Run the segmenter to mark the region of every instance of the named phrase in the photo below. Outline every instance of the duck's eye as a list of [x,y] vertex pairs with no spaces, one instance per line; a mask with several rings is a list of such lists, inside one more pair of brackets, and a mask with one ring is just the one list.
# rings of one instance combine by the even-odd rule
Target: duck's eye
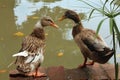
[[47,21],[52,22],[54,22],[52,20],[48,19],[47,20]]

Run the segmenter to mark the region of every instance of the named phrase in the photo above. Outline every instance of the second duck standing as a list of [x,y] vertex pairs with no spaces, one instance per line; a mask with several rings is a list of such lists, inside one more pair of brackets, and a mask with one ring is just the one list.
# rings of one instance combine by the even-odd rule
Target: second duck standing
[[[82,68],[80,67],[85,67],[87,65],[93,65],[95,61],[96,62],[103,64],[107,62],[112,56],[114,53],[114,51],[109,48],[104,41],[100,35],[96,36],[96,32],[90,29],[84,28],[79,17],[77,13],[71,10],[67,10],[64,14],[59,20],[61,21],[61,20],[69,18],[70,19],[74,21],[76,25],[74,27],[73,25],[72,34],[74,39],[81,51],[83,55],[84,59],[84,60],[83,64],[78,67]],[[91,63],[87,63],[87,58],[91,59],[92,61]]]

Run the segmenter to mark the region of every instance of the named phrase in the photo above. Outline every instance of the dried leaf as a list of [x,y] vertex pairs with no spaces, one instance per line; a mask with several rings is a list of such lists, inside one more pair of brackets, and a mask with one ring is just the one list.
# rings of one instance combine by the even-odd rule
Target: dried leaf
[[8,70],[0,70],[0,73],[4,73]]
[[59,57],[63,56],[63,54],[64,53],[60,52],[56,55]]
[[24,33],[20,32],[16,32],[15,34],[14,32],[14,35],[20,37],[24,36]]
[[33,17],[31,18],[33,19],[39,19],[39,17],[35,16]]
[[45,36],[48,36],[48,33],[45,33]]

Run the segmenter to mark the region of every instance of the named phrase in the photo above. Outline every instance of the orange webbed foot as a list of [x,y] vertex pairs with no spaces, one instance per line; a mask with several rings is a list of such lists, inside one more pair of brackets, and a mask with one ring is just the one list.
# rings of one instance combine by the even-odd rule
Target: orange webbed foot
[[85,68],[87,64],[88,65],[94,65],[94,61],[86,63],[85,63],[81,65],[78,66],[78,68]]
[[36,77],[44,77],[48,76],[44,73],[39,72],[32,74]]
[[94,61],[86,63],[86,65],[94,65]]
[[44,73],[42,73],[38,71],[36,72],[32,72],[28,74],[27,75],[27,76],[40,77],[44,77],[48,76]]

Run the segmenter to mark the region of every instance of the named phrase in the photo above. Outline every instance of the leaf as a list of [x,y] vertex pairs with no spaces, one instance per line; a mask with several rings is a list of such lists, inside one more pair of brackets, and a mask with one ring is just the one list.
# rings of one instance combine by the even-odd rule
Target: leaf
[[48,36],[48,33],[45,33],[45,36]]
[[89,21],[92,15],[95,10],[96,9],[92,9],[92,11],[91,11],[88,19]]
[[96,32],[96,35],[98,35],[100,29],[102,24],[104,21],[105,20],[108,18],[104,18],[106,19],[102,19],[98,25]]
[[20,32],[16,32],[15,34],[14,32],[14,35],[20,37],[24,36],[24,33]]
[[110,3],[110,5],[112,5],[114,1],[115,0],[112,0]]
[[119,15],[120,15],[120,12],[117,13],[113,15],[115,17]]
[[[117,6],[114,10],[114,12],[117,12],[117,9],[119,13],[120,6],[119,2]],[[116,6],[116,3],[115,4]]]
[[8,70],[0,70],[0,73],[4,73]]
[[87,1],[79,0],[81,1],[87,5],[91,7],[97,11],[101,13],[102,13],[104,12],[100,9],[86,2]]
[[35,16],[33,17],[31,18],[33,19],[39,19],[39,17]]
[[109,0],[106,0],[104,4],[103,5],[103,12],[105,7],[105,6],[108,1]]
[[60,52],[56,55],[59,57],[63,56],[63,52]]

